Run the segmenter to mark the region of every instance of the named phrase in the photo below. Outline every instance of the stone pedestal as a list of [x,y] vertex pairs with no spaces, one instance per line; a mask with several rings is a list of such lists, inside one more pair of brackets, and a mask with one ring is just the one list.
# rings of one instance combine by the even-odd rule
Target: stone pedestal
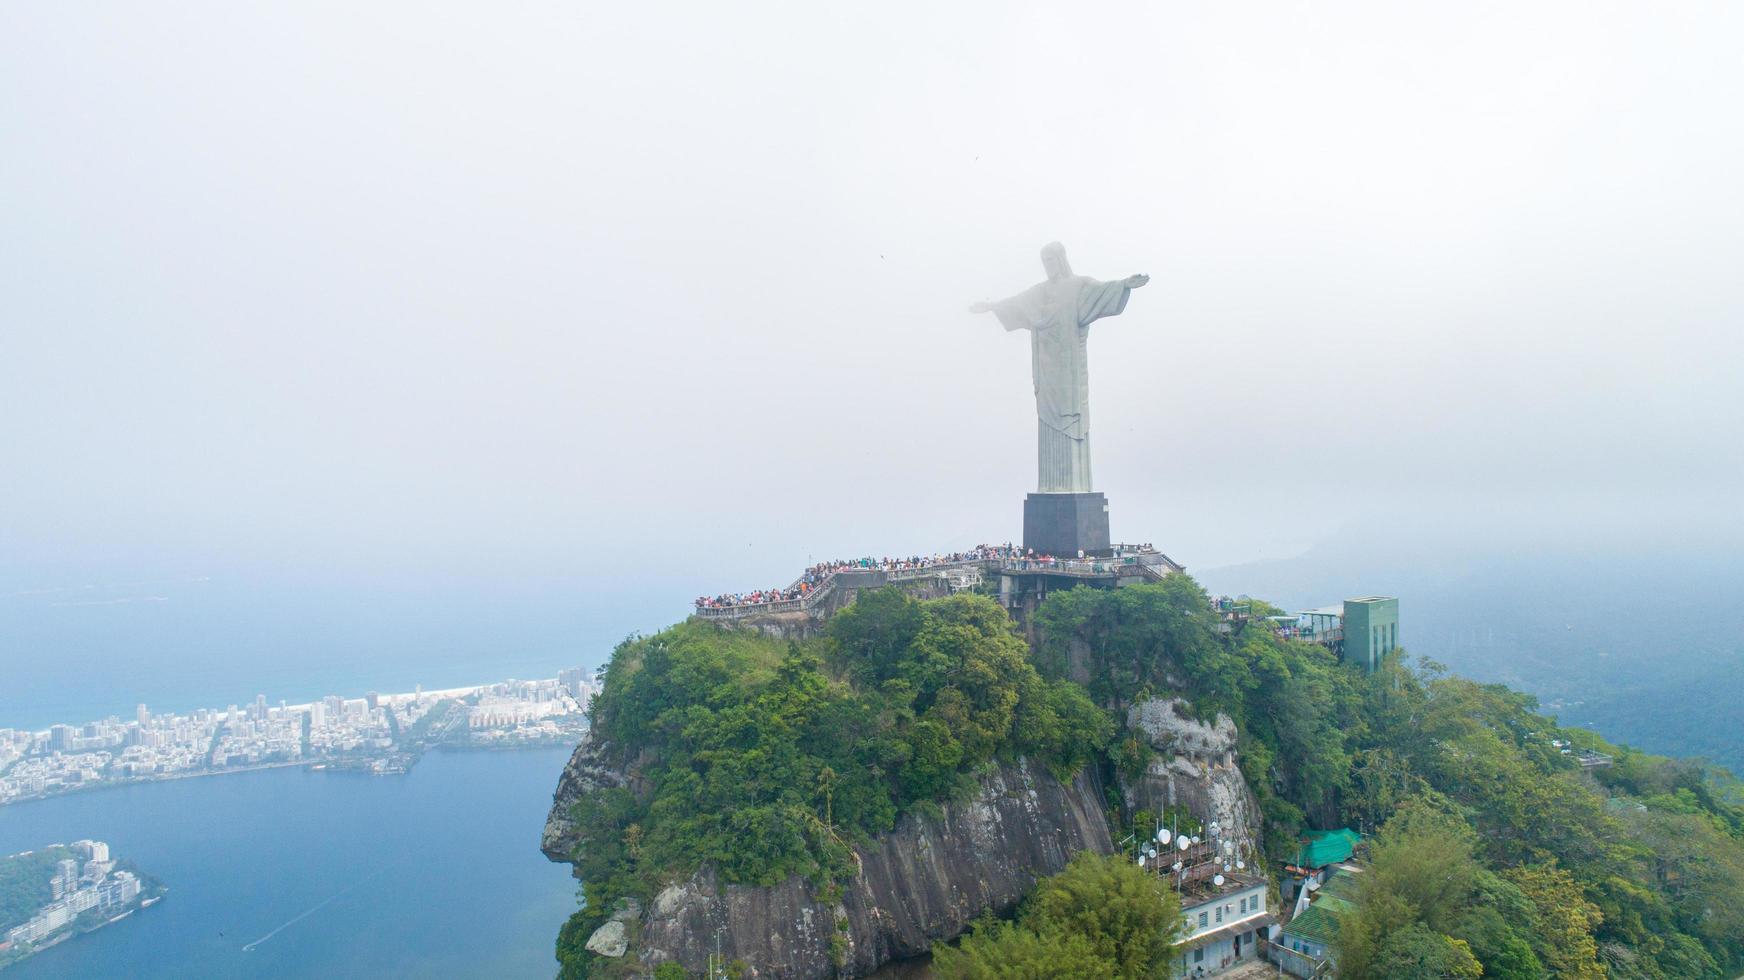
[[1112,553],[1107,500],[1101,492],[1080,493],[1031,493],[1025,500],[1023,546],[1037,553],[1062,558],[1075,557],[1080,550],[1087,556],[1107,556]]

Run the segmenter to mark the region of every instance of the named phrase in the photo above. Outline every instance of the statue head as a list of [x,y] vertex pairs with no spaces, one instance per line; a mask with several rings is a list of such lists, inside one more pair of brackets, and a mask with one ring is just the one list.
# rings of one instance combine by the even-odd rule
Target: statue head
[[1058,242],[1052,242],[1042,247],[1040,255],[1048,280],[1056,280],[1072,275],[1072,271],[1067,259],[1063,245]]

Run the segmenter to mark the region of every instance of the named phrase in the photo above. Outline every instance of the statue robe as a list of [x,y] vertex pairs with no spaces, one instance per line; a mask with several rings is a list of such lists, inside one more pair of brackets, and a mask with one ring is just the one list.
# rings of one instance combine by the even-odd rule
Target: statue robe
[[1092,490],[1088,422],[1087,328],[1094,320],[1123,312],[1131,290],[1121,282],[1103,282],[1085,276],[1067,275],[1045,281],[991,306],[1006,331],[1029,330],[1032,335],[1032,372],[1038,419],[1038,491],[1044,493],[1080,493]]

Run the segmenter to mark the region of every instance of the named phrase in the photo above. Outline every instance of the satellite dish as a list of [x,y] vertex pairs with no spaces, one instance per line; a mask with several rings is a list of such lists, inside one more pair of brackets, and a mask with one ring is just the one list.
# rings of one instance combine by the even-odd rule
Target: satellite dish
[[1223,843],[1223,849],[1226,854],[1234,852],[1235,846],[1233,841],[1225,840]]
[[1212,834],[1216,834],[1218,831],[1220,826],[1218,822],[1214,821],[1209,825],[1209,829]]
[[1145,856],[1142,855],[1137,858],[1137,866],[1141,868],[1145,866],[1146,860]]
[[1155,847],[1146,849],[1146,856],[1153,858],[1157,856],[1157,851]]
[[1222,874],[1216,874],[1214,877],[1213,882],[1215,886],[1223,886],[1225,879]]
[[1173,863],[1172,869],[1177,872],[1181,870],[1183,866],[1182,862],[1178,861]]
[[1158,830],[1156,834],[1156,839],[1158,843],[1166,845],[1169,841],[1171,836],[1168,829],[1164,828]]
[[1236,864],[1237,870],[1245,870],[1245,861],[1241,860],[1237,860]]
[[1179,850],[1184,851],[1189,847],[1189,838],[1180,838],[1177,842]]

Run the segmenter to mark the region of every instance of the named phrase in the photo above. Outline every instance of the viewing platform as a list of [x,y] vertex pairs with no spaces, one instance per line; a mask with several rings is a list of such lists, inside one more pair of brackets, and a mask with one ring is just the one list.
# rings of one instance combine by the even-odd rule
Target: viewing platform
[[754,601],[699,600],[693,615],[704,620],[735,621],[787,614],[824,614],[846,602],[848,592],[898,583],[934,580],[945,590],[954,592],[976,587],[993,575],[1001,578],[999,593],[1002,603],[1009,604],[1011,595],[1085,583],[1116,585],[1158,580],[1185,568],[1151,545],[1114,545],[1111,557],[1061,559],[1023,554],[1011,547],[981,547],[968,552],[926,558],[861,560],[831,564],[821,572],[812,569],[785,589],[753,594],[760,597]]

